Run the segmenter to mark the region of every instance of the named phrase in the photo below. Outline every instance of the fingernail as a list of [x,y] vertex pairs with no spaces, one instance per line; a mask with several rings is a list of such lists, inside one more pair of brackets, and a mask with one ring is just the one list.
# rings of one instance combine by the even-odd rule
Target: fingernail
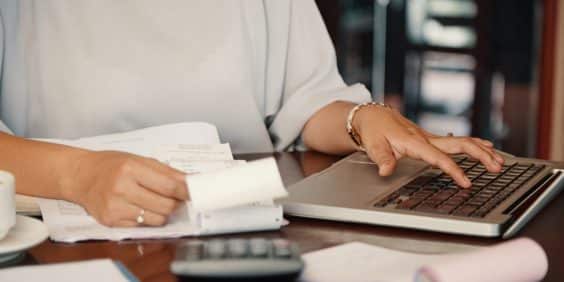
[[466,176],[464,176],[464,181],[465,187],[470,187],[472,183],[471,183],[470,179]]

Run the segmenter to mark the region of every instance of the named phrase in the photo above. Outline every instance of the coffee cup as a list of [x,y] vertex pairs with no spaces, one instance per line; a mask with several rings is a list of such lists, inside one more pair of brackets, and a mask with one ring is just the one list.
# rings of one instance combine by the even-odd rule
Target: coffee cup
[[15,194],[15,181],[14,177],[11,173],[4,171],[0,171],[0,241],[7,235],[11,228],[15,225],[16,221]]

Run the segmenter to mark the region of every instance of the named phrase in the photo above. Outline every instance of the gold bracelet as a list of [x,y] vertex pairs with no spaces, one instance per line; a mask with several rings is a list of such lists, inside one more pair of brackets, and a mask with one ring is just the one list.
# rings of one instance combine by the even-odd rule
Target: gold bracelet
[[377,102],[364,102],[366,103],[359,104],[352,108],[349,113],[347,118],[346,129],[353,142],[357,145],[359,151],[361,151],[365,152],[367,150],[363,147],[360,135],[357,133],[353,126],[353,121],[355,117],[357,112],[362,108],[365,107],[374,106],[378,106],[388,108],[392,108],[388,105],[383,103]]

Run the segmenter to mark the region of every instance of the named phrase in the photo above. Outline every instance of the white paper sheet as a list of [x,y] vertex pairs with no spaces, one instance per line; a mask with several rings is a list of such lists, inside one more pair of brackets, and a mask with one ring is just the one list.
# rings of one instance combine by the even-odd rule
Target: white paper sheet
[[[443,279],[438,281],[458,281],[462,282],[477,281],[485,281],[483,277],[488,277],[488,273],[478,274],[487,264],[495,271],[495,265],[500,263],[513,267],[497,268],[498,273],[491,273],[495,279],[489,281],[515,281],[516,277],[528,278],[534,277],[542,279],[546,271],[546,261],[544,252],[533,244],[524,244],[523,240],[531,240],[520,238],[491,247],[480,248],[474,251],[454,254],[432,255],[411,253],[393,250],[358,242],[349,243],[309,253],[303,255],[306,266],[304,271],[299,280],[301,282],[332,282],[343,281],[366,282],[370,281],[403,282],[424,281],[418,275],[418,271],[425,267]],[[532,260],[526,263],[527,257]],[[537,281],[535,280],[518,280],[522,281]]]
[[0,269],[0,281],[5,282],[43,282],[47,281],[70,282],[74,282],[78,281],[85,282],[111,281],[116,282],[122,282],[133,281],[124,275],[115,263],[109,259],[100,259],[98,260],[93,260],[69,263],[61,263],[45,265],[29,266],[16,267]]
[[88,149],[97,151],[102,150],[108,150],[121,151],[148,157],[156,157],[155,155],[157,148],[169,145],[174,146],[180,144],[184,145],[203,144],[209,145],[221,143],[215,126],[207,123],[199,122],[186,122],[152,127],[121,133],[82,138],[72,140],[54,139],[35,139],[35,140],[60,144]]
[[193,175],[188,175],[186,179],[189,189],[193,207],[197,210],[202,211],[208,211],[234,207],[255,202],[260,202],[266,200],[271,200],[288,196],[283,184],[274,158],[267,158],[259,160],[221,170],[214,171],[209,173]]
[[220,161],[233,160],[232,153],[229,144],[225,143],[226,144],[185,144],[165,145],[161,145],[157,147],[155,155],[157,156],[160,161],[165,163],[176,162],[207,161]]

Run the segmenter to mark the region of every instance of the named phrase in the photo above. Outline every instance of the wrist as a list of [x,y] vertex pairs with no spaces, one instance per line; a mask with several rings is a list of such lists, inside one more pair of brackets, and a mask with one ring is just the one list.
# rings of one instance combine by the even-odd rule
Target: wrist
[[371,118],[375,113],[380,111],[391,110],[390,106],[382,103],[374,102],[368,102],[366,103],[359,104],[350,110],[347,120],[347,131],[352,140],[356,145],[357,149],[361,151],[365,151],[363,144],[362,136],[363,127],[365,124],[373,122],[374,118]]
[[83,185],[80,185],[84,173],[86,164],[85,164],[90,157],[95,152],[76,148],[71,148],[64,162],[62,172],[59,177],[59,181],[58,185],[60,194],[62,199],[76,203],[80,203],[83,194],[80,189]]

